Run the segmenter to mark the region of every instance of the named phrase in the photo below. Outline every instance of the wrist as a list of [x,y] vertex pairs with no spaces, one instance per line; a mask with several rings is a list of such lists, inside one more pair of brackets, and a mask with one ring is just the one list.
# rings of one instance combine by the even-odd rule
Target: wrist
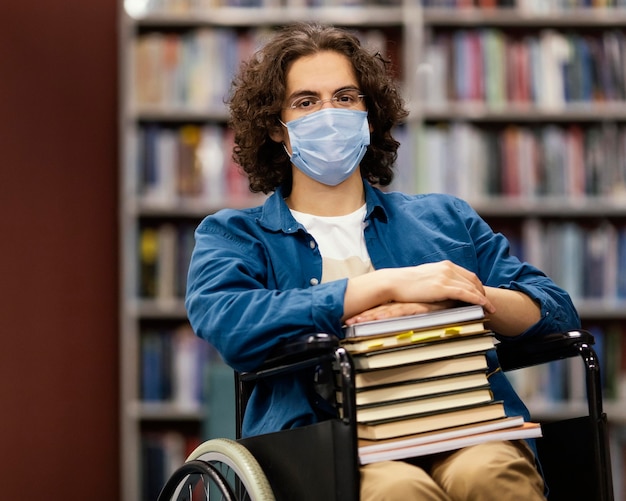
[[375,306],[395,301],[395,288],[397,281],[393,277],[395,269],[390,268],[388,269],[383,269],[377,270],[371,274],[371,282],[372,290],[376,290],[376,298],[377,302]]

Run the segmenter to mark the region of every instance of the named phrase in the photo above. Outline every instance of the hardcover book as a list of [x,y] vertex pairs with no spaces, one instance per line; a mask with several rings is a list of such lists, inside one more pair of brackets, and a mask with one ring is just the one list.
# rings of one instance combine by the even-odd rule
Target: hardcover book
[[492,332],[471,335],[454,337],[438,341],[412,344],[362,353],[353,356],[354,367],[358,370],[371,369],[395,366],[405,364],[410,364],[422,361],[441,359],[456,355],[476,353],[484,353],[495,346],[495,340]]
[[[378,404],[397,400],[402,400],[448,393],[454,391],[465,390],[471,388],[483,387],[489,385],[485,369],[473,372],[448,375],[413,380],[409,379],[390,384],[383,384],[367,387],[356,387],[356,406]],[[338,391],[337,398],[338,403],[342,404],[342,394]]]
[[492,441],[528,439],[542,437],[541,427],[538,423],[524,422],[522,417],[512,417],[451,428],[446,430],[419,434],[408,437],[378,441],[360,440],[358,452],[361,465],[380,461],[404,459],[454,450]]
[[476,322],[469,322],[419,330],[414,329],[407,331],[379,336],[354,337],[345,339],[341,342],[346,350],[352,353],[357,353],[420,342],[435,341],[452,337],[487,332],[482,321]]
[[493,396],[488,385],[482,387],[457,390],[439,394],[407,399],[400,399],[392,401],[358,406],[356,412],[357,422],[370,422],[389,418],[393,419],[433,412],[441,412],[465,407],[469,405],[482,404],[492,402]]
[[435,327],[447,326],[485,319],[483,308],[479,305],[468,305],[459,307],[451,308],[420,314],[396,317],[359,323],[344,327],[344,333],[346,339],[365,336],[381,336],[387,334],[400,333],[415,330],[422,330]]
[[464,425],[501,419],[506,417],[503,403],[499,401],[492,401],[485,404],[480,404],[443,411],[430,412],[399,418],[393,418],[357,423],[357,434],[360,439],[379,440],[412,435],[419,433],[428,432]]
[[486,371],[488,366],[486,358],[482,353],[465,355],[464,354],[432,361],[420,362],[413,364],[374,370],[361,371],[354,374],[354,381],[357,391],[380,385],[390,385],[407,381],[453,375],[478,371]]

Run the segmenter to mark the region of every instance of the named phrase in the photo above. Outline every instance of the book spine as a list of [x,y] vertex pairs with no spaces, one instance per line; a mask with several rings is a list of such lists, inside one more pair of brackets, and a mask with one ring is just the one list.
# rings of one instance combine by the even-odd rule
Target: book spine
[[[495,130],[466,123],[448,125],[425,125],[419,136],[420,149],[424,154],[415,158],[420,170],[428,172],[420,175],[419,192],[444,192],[478,201],[493,196],[513,196],[531,200],[541,197],[559,197],[573,199],[584,197],[619,197],[626,189],[626,126],[622,124],[574,124],[529,126],[511,124]],[[464,161],[464,169],[457,169],[454,160],[463,151],[479,152],[484,162]],[[468,183],[466,179],[481,179],[485,181]],[[405,162],[399,169],[408,169],[410,164]]]
[[144,402],[172,403],[179,410],[198,409],[203,404],[205,389],[206,369],[211,363],[212,355],[208,344],[195,336],[187,324],[171,329],[158,329],[148,328],[141,331],[140,346],[140,359],[141,371],[140,398]]
[[[481,101],[495,107],[504,103],[533,103],[541,107],[561,110],[567,103],[600,102],[609,99],[624,100],[626,94],[624,72],[620,70],[620,61],[624,60],[626,48],[624,32],[611,29],[598,35],[591,33],[584,36],[575,33],[563,32],[553,29],[546,29],[520,37],[492,27],[443,31],[427,38],[426,54],[437,53],[439,57],[447,58],[448,62],[429,66],[433,73],[430,78],[435,82],[444,82],[446,77],[454,84],[453,101]],[[440,86],[428,86],[435,95],[425,95],[426,102],[441,102],[437,96]],[[447,44],[451,45],[452,51],[440,50]]]

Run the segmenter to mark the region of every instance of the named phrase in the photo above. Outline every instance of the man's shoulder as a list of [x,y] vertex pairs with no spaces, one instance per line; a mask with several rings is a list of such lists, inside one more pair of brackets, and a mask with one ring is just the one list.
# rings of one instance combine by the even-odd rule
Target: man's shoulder
[[254,206],[256,207],[236,208],[224,208],[219,210],[212,214],[206,216],[201,222],[198,228],[201,230],[217,227],[229,227],[242,225],[246,226],[255,222],[262,213],[262,206]]
[[449,207],[459,209],[470,206],[464,201],[456,196],[444,193],[425,193],[411,194],[399,191],[387,191],[382,194],[383,200],[387,200],[390,204],[399,204],[420,205],[426,207]]

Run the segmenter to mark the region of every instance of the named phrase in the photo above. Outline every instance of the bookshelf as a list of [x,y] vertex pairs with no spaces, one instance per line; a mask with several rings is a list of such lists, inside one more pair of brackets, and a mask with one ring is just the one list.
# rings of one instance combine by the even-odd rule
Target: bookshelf
[[[418,191],[448,191],[467,199],[492,226],[510,238],[514,252],[544,270],[572,294],[585,326],[595,334],[603,368],[605,405],[611,426],[616,499],[626,499],[620,475],[624,467],[626,336],[624,329],[625,293],[624,233],[626,229],[626,199],[623,178],[626,82],[621,73],[611,70],[612,65],[623,66],[626,10],[623,2],[607,2],[604,8],[557,8],[557,2],[517,1],[512,6],[497,8],[443,8],[440,1],[424,2],[423,33],[416,93],[420,98],[414,105],[411,155],[418,168],[405,176]],[[535,417],[559,419],[583,414],[581,363],[576,359],[514,375],[515,383]],[[574,6],[584,2],[558,2]],[[446,2],[458,6],[464,2]]]
[[[391,53],[399,69],[405,67],[405,48],[415,45],[420,32],[418,18],[406,14],[420,9],[396,2],[381,2],[366,6],[306,7],[305,3],[294,5],[203,6],[202,2],[139,2],[128,0],[120,5],[120,87],[121,173],[120,202],[122,300],[120,306],[121,328],[121,407],[123,500],[128,501],[154,499],[163,463],[181,461],[189,447],[215,429],[215,420],[206,402],[220,398],[205,387],[211,379],[224,380],[217,357],[205,348],[196,366],[206,368],[175,378],[180,355],[178,343],[191,344],[183,301],[185,273],[195,226],[204,216],[224,207],[241,207],[259,204],[263,199],[249,194],[246,181],[229,161],[232,138],[225,126],[227,118],[223,100],[238,60],[245,58],[275,26],[298,20],[315,19],[351,27],[386,53]],[[180,387],[180,378],[196,388],[193,396]]]
[[[188,372],[176,373],[178,354],[198,351],[192,347],[182,297],[193,229],[202,217],[224,207],[256,206],[263,199],[249,195],[245,181],[230,162],[231,137],[225,126],[227,117],[222,101],[236,62],[250,53],[272,28],[292,21],[314,19],[352,28],[392,57],[398,69],[411,115],[397,135],[402,140],[396,185],[406,191],[448,191],[466,198],[493,227],[510,237],[515,251],[576,287],[575,301],[585,324],[614,344],[626,338],[621,325],[626,318],[626,267],[622,263],[626,233],[626,76],[604,76],[605,90],[568,84],[566,95],[552,85],[539,96],[540,81],[526,81],[533,66],[524,64],[515,81],[507,82],[500,67],[498,84],[487,84],[484,60],[479,49],[489,42],[502,51],[495,61],[520,60],[532,49],[534,55],[553,47],[598,50],[603,40],[620,61],[626,61],[626,6],[616,0],[603,8],[559,8],[556,1],[493,2],[493,8],[460,5],[486,5],[491,2],[416,0],[351,1],[330,6],[297,1],[253,1],[235,6],[200,0],[119,0],[120,108],[120,216],[121,291],[120,312],[121,450],[122,500],[146,500],[155,488],[145,480],[150,462],[176,461],[203,436],[211,417],[207,399],[207,367],[219,368],[219,359],[205,347]],[[612,424],[624,425],[626,354],[610,362],[618,388],[606,406]],[[580,402],[528,397],[539,415],[557,418],[579,414]],[[595,259],[613,265],[593,274],[584,254],[554,259],[562,246],[572,250],[596,250]],[[558,62],[551,61],[543,73],[552,75]],[[591,175],[580,158],[596,163]],[[576,69],[593,67],[591,56]],[[551,170],[544,168],[549,151]],[[515,100],[506,97],[515,88]],[[594,294],[588,293],[592,278]]]

